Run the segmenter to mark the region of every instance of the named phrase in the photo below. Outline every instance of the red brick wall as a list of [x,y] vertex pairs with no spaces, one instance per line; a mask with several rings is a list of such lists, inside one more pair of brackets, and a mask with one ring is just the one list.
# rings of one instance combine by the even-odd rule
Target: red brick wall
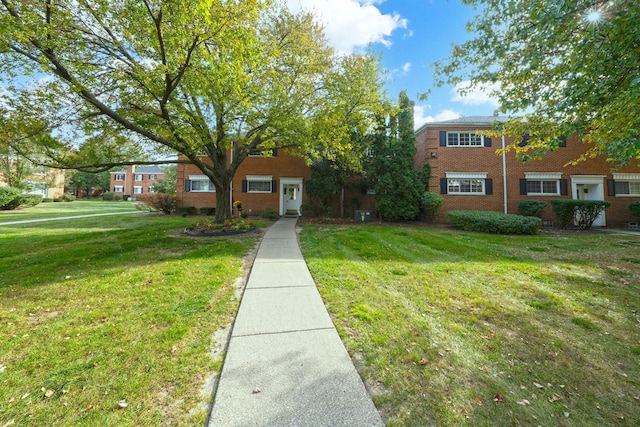
[[[555,220],[550,202],[554,198],[573,198],[571,175],[585,175],[604,176],[605,199],[613,204],[606,212],[606,226],[611,227],[626,227],[627,223],[634,220],[628,210],[629,203],[640,198],[632,197],[610,196],[606,188],[607,180],[613,179],[612,172],[627,173],[640,173],[640,169],[637,162],[618,170],[613,170],[614,166],[601,157],[588,159],[575,165],[566,164],[582,155],[588,148],[575,137],[569,137],[565,147],[559,147],[555,152],[547,154],[540,160],[533,160],[523,163],[516,158],[514,150],[506,154],[507,181],[507,213],[518,213],[518,205],[521,200],[540,200],[546,202],[543,220]],[[495,152],[501,148],[501,138],[492,138],[492,147],[439,147],[439,130],[464,132],[489,129],[485,128],[459,126],[452,127],[424,127],[417,135],[417,154],[413,166],[419,171],[427,161],[431,167],[431,176],[429,184],[429,191],[440,193],[440,178],[446,178],[446,172],[486,172],[493,183],[493,195],[465,195],[443,194],[444,202],[440,211],[439,222],[446,222],[446,211],[458,209],[474,209],[504,212],[504,201],[502,157]],[[520,195],[520,179],[525,179],[525,172],[558,172],[562,174],[561,179],[566,179],[568,183],[568,196],[542,196]],[[505,138],[506,146],[513,142],[513,138]]]
[[[125,181],[116,181],[114,172],[110,174],[110,191],[114,191],[115,186],[123,186],[125,190],[121,193],[119,192],[115,194],[120,196],[127,195],[134,197],[139,195],[134,194],[134,186],[140,186],[144,189],[142,194],[149,194],[148,188],[154,185],[158,179],[162,178],[165,174],[155,174],[157,179],[149,179],[149,173],[137,173],[134,166],[128,166],[126,172],[124,173],[125,177]],[[134,180],[136,174],[143,174],[143,180],[139,181]]]

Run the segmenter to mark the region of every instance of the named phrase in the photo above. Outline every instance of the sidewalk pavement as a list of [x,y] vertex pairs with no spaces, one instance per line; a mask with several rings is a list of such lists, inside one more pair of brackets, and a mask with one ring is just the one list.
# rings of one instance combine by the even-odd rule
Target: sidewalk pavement
[[248,280],[232,332],[213,405],[209,427],[259,426],[384,426],[382,421],[332,323],[300,251],[295,232],[296,218],[282,218],[268,229],[261,243]]
[[46,222],[71,219],[92,217],[103,216],[120,215],[125,214],[134,214],[145,213],[142,211],[129,211],[125,212],[113,212],[109,213],[89,214],[61,217],[47,218],[28,220],[24,220],[5,222],[0,222],[0,226],[13,225],[32,223]]

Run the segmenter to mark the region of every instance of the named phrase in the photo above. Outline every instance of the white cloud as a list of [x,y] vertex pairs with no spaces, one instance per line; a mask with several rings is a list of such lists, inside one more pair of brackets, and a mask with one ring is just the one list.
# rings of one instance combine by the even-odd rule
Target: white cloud
[[287,0],[288,9],[296,12],[302,9],[313,11],[317,18],[325,27],[325,33],[330,43],[339,53],[351,53],[355,50],[364,48],[370,44],[380,43],[387,47],[391,45],[389,38],[393,31],[400,28],[406,28],[408,21],[397,14],[384,14],[375,6],[382,1],[352,0]]
[[486,84],[480,85],[470,89],[470,81],[464,81],[459,83],[451,90],[452,96],[451,101],[456,102],[460,102],[466,105],[482,105],[487,104],[496,107],[500,107],[499,101],[493,93],[500,91],[500,83]]
[[[425,106],[415,105],[414,108],[414,128],[417,129],[423,125],[427,123],[438,122],[460,118],[463,115],[454,111],[445,109],[440,112],[434,116],[425,116]],[[427,110],[431,108],[430,106],[427,106]]]
[[403,73],[408,73],[410,71],[412,63],[408,62],[404,64],[402,68]]

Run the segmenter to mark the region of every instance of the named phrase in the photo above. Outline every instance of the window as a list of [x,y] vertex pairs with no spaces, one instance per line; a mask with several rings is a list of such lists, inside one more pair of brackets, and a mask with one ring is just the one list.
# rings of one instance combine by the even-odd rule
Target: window
[[368,147],[366,150],[366,156],[369,157],[375,157],[375,151],[372,147]]
[[254,176],[248,175],[246,181],[243,181],[243,192],[254,193],[269,193],[274,192],[275,183],[273,181],[271,176]]
[[215,187],[208,177],[204,175],[190,175],[188,180],[185,183],[186,191],[199,192],[215,192]]
[[148,193],[155,193],[155,189],[154,186],[149,186],[148,189]]
[[566,180],[561,179],[562,174],[555,172],[525,172],[525,179],[520,181],[520,194],[523,195],[543,196],[548,195],[566,195],[568,190],[563,190],[566,186]]
[[134,176],[134,180],[137,181],[142,181],[143,179],[143,174],[135,174]]
[[483,137],[472,132],[447,132],[447,139],[446,146],[483,146]]
[[117,181],[124,181],[125,177],[125,174],[114,174],[114,180]]
[[143,192],[143,187],[141,186],[134,186],[133,189],[133,194],[142,194]]
[[153,180],[157,179],[157,175],[155,174],[149,174],[148,177],[149,180]]
[[122,186],[115,186],[114,188],[114,192],[119,193],[123,193],[124,191],[124,187]]
[[640,196],[640,174],[625,174],[613,173],[614,181],[615,196]]
[[447,194],[470,195],[489,195],[493,194],[492,189],[492,180],[485,177],[488,174],[484,172],[446,172],[446,178],[441,178],[441,194]]

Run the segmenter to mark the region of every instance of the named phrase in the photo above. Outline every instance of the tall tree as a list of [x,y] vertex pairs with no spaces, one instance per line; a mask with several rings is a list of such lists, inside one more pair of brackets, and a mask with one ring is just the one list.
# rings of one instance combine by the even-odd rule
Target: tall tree
[[[36,85],[21,86],[18,79],[10,89],[13,94],[10,107],[34,126],[61,127],[59,139],[73,131],[80,137],[102,135],[100,145],[117,160],[79,164],[78,157],[68,155],[71,143],[46,148],[55,165],[98,170],[126,164],[118,155],[121,143],[152,146],[154,151],[179,153],[196,166],[216,185],[216,220],[230,218],[230,183],[238,168],[251,151],[288,147],[304,154],[321,144],[331,146],[339,151],[352,131],[364,129],[379,101],[381,84],[378,77],[378,63],[372,56],[339,58],[327,44],[322,31],[310,13],[292,14],[275,1],[189,0],[170,2],[159,0],[2,1],[0,5],[0,71],[5,77],[48,76]],[[353,84],[343,96],[341,90],[347,80]],[[29,139],[23,139],[19,147],[26,152]],[[46,145],[37,140],[36,149]]]
[[391,115],[387,121],[380,120],[373,138],[372,146],[374,157],[370,165],[369,176],[375,184],[376,207],[382,218],[389,220],[412,220],[418,217],[421,204],[424,200],[424,186],[421,181],[418,172],[413,169],[413,162],[416,152],[413,113],[413,105],[407,96],[405,91],[401,91],[399,97],[397,113]]
[[604,155],[623,164],[640,157],[640,33],[640,3],[636,0],[540,0],[463,0],[464,3],[480,10],[480,14],[466,25],[474,37],[463,44],[454,46],[450,57],[435,65],[440,84],[466,82],[461,86],[469,90],[480,87],[494,87],[503,112],[522,114],[520,118],[509,121],[497,132],[515,136],[528,132],[532,137],[527,146],[518,148],[525,159],[529,156],[537,156],[557,147],[561,136],[579,134],[584,141],[592,144],[586,156]]

